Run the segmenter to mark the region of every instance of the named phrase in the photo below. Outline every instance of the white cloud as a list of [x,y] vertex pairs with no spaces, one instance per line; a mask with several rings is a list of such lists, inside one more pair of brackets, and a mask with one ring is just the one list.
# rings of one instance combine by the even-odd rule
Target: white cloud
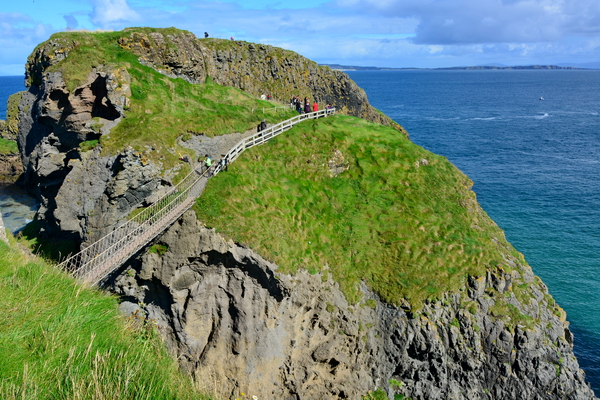
[[113,28],[117,23],[120,27],[124,23],[131,23],[140,21],[140,15],[129,7],[126,0],[94,0],[93,10],[90,16],[91,21],[100,28]]
[[193,0],[89,0],[82,2],[56,0],[56,6],[41,13],[38,6],[29,13],[0,13],[0,63],[7,65],[23,65],[32,49],[55,32],[66,27],[119,30],[129,26],[174,27],[191,31],[201,37],[206,30],[213,37],[230,38],[269,44],[290,49],[318,62],[395,67],[416,66],[427,67],[497,63],[512,65],[528,63],[550,64],[572,60],[579,62],[600,60],[600,2],[596,0],[332,0],[319,6],[315,1],[301,10],[296,2],[293,9],[282,2],[266,11],[268,0],[263,0],[260,7],[244,2]]
[[400,18],[414,17],[420,21],[416,33],[415,42],[422,44],[468,44],[481,43],[538,42],[559,40],[569,35],[581,33],[600,33],[600,2],[593,0],[473,0],[440,1],[436,0],[359,0],[351,2],[339,0],[337,4],[346,9],[379,16],[383,20],[393,17]]

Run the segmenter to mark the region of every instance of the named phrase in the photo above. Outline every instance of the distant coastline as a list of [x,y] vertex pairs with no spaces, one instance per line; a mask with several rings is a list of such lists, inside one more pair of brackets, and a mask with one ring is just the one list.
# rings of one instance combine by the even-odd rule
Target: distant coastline
[[372,66],[349,66],[337,64],[321,64],[319,65],[331,67],[331,69],[343,71],[391,71],[414,70],[584,70],[597,69],[595,68],[585,68],[568,66],[546,65],[511,66],[492,66],[494,65],[478,66],[452,67],[434,68],[419,68],[415,67],[399,68],[378,67]]

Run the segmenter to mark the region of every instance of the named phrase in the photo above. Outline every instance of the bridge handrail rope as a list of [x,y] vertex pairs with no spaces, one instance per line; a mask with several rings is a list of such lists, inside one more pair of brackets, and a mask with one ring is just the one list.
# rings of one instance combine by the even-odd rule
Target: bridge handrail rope
[[[79,252],[60,263],[58,267],[68,271],[76,277],[93,285],[97,283],[179,218],[190,207],[201,194],[208,179],[221,171],[224,165],[218,161],[211,169],[202,171],[202,164],[195,168],[181,181],[170,189],[166,194],[150,206],[134,216],[129,218],[111,232]],[[324,117],[334,113],[336,109],[326,109],[315,112],[302,114],[272,126],[247,138],[243,139],[227,152],[224,158],[229,163],[235,161],[243,151],[251,147],[262,144],[292,127],[296,124],[307,119],[314,119]]]

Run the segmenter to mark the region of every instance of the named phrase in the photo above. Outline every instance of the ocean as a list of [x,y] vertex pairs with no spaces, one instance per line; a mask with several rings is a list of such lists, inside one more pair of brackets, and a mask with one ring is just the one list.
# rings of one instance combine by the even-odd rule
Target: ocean
[[596,394],[600,395],[600,83],[600,70],[495,70],[491,71],[349,71],[349,75],[368,95],[370,103],[407,129],[413,142],[433,152],[444,156],[474,181],[473,189],[484,210],[505,231],[507,238],[524,256],[535,272],[547,285],[552,296],[565,311],[575,337],[574,351]]
[[[348,73],[366,92],[372,104],[406,128],[414,142],[435,153],[445,156],[475,182],[473,188],[483,208],[505,232],[508,239],[525,257],[537,275],[541,277],[558,303],[566,310],[575,338],[574,351],[594,390],[600,394],[600,234],[600,71],[553,70],[547,71],[353,71]],[[18,227],[35,206],[32,200],[0,186],[0,204],[7,227]],[[5,119],[6,101],[9,95],[23,89],[23,77],[0,77],[0,119]],[[7,207],[17,206],[23,209],[13,211]]]

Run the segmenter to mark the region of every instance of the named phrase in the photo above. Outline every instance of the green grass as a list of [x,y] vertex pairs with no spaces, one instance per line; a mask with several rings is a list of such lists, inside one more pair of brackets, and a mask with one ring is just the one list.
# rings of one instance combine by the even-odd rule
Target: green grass
[[99,140],[95,139],[97,140],[91,140],[80,143],[79,147],[81,152],[86,152],[91,150],[98,146]]
[[0,308],[2,312],[0,316],[0,399],[201,399],[206,397],[194,389],[193,383],[178,370],[176,363],[166,353],[150,322],[138,317],[126,319],[118,314],[116,298],[91,289],[82,287],[65,274],[37,259],[31,259],[0,240]]
[[17,141],[9,140],[0,137],[0,154],[5,155],[18,154],[18,146],[16,142]]
[[193,85],[181,79],[172,79],[140,66],[139,70],[131,68],[130,73],[134,78],[132,102],[126,118],[113,129],[109,137],[100,139],[105,152],[111,154],[129,145],[139,150],[144,150],[151,146],[154,150],[149,153],[149,158],[160,160],[165,168],[170,168],[178,159],[168,149],[176,149],[183,154],[189,151],[177,145],[177,137],[185,137],[188,141],[191,135],[203,134],[212,136],[235,132],[244,132],[253,128],[264,118],[270,123],[280,122],[297,114],[292,110],[280,110],[274,112],[267,109],[275,106],[271,103],[254,98],[237,89],[213,84]]
[[[229,236],[248,245],[280,266],[282,272],[293,274],[302,267],[310,272],[327,271],[332,274],[350,301],[355,303],[360,300],[359,282],[364,281],[389,303],[398,304],[406,297],[417,310],[424,300],[440,298],[443,293],[464,287],[466,275],[483,275],[488,267],[495,267],[502,259],[502,252],[513,251],[500,230],[477,205],[474,193],[470,191],[471,181],[444,158],[433,154],[412,143],[396,130],[352,117],[336,116],[303,123],[265,145],[247,151],[225,172],[210,180],[206,190],[195,206],[199,218]],[[328,165],[337,150],[341,152],[350,169],[332,178]]]
[[[59,42],[70,49],[66,58],[47,70],[61,72],[70,91],[85,83],[92,68],[109,68],[122,78],[119,68],[125,68],[131,78],[131,99],[125,118],[111,131],[110,135],[101,137],[100,141],[104,155],[112,155],[129,146],[143,153],[145,157],[162,165],[163,169],[169,169],[178,163],[178,153],[191,155],[190,150],[179,146],[176,141],[180,137],[201,134],[212,136],[236,132],[244,132],[255,127],[264,118],[270,123],[276,123],[296,115],[292,109],[272,111],[277,104],[273,102],[260,100],[238,89],[214,84],[208,78],[206,84],[191,84],[184,80],[170,78],[140,63],[133,53],[119,44],[119,38],[129,37],[134,30],[145,33],[159,31],[166,35],[186,33],[172,28],[166,29],[137,28],[130,30],[115,32],[63,32],[52,35],[50,41]],[[32,74],[34,83],[40,80],[40,74]]]

